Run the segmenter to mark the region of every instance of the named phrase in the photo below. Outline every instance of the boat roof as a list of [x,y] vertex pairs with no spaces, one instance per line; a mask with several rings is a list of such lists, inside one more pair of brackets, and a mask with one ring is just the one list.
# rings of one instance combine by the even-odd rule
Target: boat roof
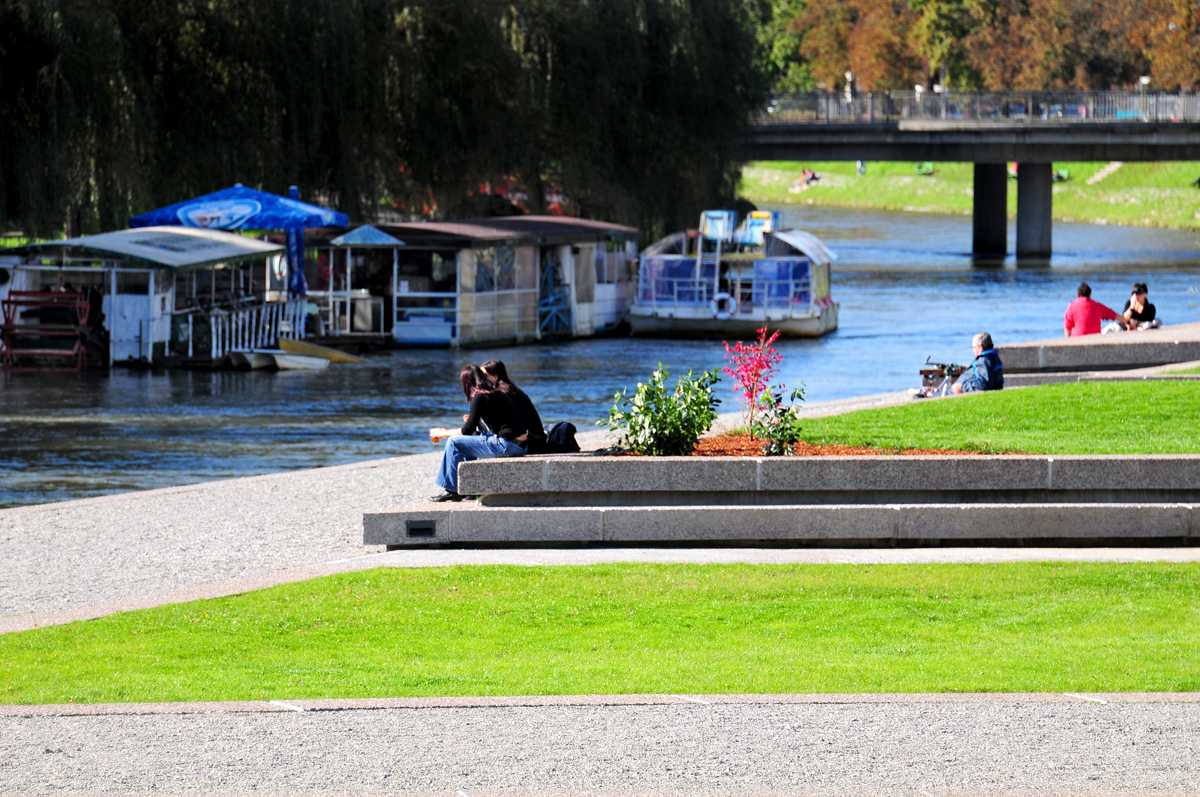
[[808,257],[816,264],[823,265],[830,263],[838,257],[818,238],[813,234],[799,230],[790,229],[771,232],[766,234],[784,242]]
[[[400,240],[409,248],[437,248],[462,249],[477,246],[512,245],[561,245],[609,240],[614,234],[636,241],[641,237],[637,228],[603,221],[555,216],[513,216],[447,221],[384,223],[373,225],[375,229]],[[342,238],[353,234],[341,229],[319,228],[306,231],[306,245],[333,244],[334,238]]]
[[14,250],[21,253],[79,252],[105,259],[129,260],[174,271],[197,269],[221,263],[232,264],[259,259],[285,251],[283,246],[247,236],[215,230],[175,226],[158,226],[115,231],[89,236],[32,243]]

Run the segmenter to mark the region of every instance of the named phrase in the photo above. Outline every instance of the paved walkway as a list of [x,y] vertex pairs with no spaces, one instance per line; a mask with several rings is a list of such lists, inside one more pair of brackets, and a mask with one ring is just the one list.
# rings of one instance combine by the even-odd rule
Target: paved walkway
[[5,794],[305,795],[392,794],[482,797],[486,795],[878,795],[940,797],[955,795],[1196,795],[1200,775],[1200,694],[1182,695],[941,695],[623,696],[387,701],[298,701],[263,704],[82,707],[0,708],[0,793]]

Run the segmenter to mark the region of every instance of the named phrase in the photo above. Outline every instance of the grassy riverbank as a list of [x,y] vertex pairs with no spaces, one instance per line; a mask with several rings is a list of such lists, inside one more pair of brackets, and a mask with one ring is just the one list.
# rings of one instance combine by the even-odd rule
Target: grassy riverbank
[[227,598],[181,604],[0,637],[0,700],[9,703],[164,701],[404,696],[644,693],[923,692],[982,691],[1200,691],[1200,624],[1179,620],[1200,613],[1200,566],[1193,564],[1022,563],[985,565],[791,566],[622,564],[581,567],[470,567],[378,570],[330,577]]
[[[868,162],[866,176],[857,175],[855,162],[762,162],[749,164],[744,170],[739,194],[756,203],[783,203],[959,214],[971,214],[973,191],[973,165],[968,163],[938,163],[932,176],[917,175],[913,162]],[[1125,163],[1115,168],[1105,163],[1055,163],[1055,169],[1070,171],[1069,180],[1054,185],[1053,217],[1065,221],[1200,229],[1200,192],[1195,183],[1200,174],[1200,164],[1185,162]],[[807,166],[822,176],[815,186],[796,192],[801,172]],[[1009,216],[1016,215],[1016,180],[1009,180]],[[1087,180],[1099,177],[1091,186]]]
[[1165,454],[1200,453],[1200,434],[1187,419],[1200,417],[1200,385],[1190,381],[1131,382],[1058,384],[989,393],[960,399],[915,401],[909,405],[861,411],[804,421],[804,438],[815,444],[836,444],[896,449],[925,448],[1054,454]]

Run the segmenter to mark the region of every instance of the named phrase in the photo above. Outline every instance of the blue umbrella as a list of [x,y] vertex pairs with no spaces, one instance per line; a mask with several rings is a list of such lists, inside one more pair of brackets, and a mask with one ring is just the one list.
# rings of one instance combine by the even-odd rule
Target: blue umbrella
[[233,187],[164,207],[130,218],[130,226],[135,228],[148,226],[171,225],[230,230],[284,230],[298,228],[333,226],[346,227],[349,223],[347,215],[298,200],[298,192],[293,186],[290,197],[284,197],[248,188],[239,183]]
[[308,227],[337,226],[344,227],[350,224],[345,214],[300,201],[297,187],[291,186],[288,198],[248,188],[239,183],[229,188],[132,217],[129,222],[132,228],[152,226],[169,225],[229,230],[285,230],[287,234],[287,253],[289,269],[288,289],[291,294],[307,294],[307,287],[302,268],[304,243],[303,230]]

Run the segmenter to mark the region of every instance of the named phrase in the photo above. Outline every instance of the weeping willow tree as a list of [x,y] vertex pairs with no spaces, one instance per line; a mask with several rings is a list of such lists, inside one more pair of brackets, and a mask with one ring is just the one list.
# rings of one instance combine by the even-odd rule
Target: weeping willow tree
[[749,114],[762,103],[769,77],[757,31],[771,9],[763,0],[121,0],[0,0],[0,226],[40,235],[71,234],[121,227],[133,213],[240,182],[280,193],[291,185],[360,219],[372,219],[386,196],[419,213],[468,214],[480,185],[507,179],[524,185],[532,208],[542,210],[549,190],[567,194],[584,215],[631,222],[653,232],[691,222],[700,209],[732,199]]

